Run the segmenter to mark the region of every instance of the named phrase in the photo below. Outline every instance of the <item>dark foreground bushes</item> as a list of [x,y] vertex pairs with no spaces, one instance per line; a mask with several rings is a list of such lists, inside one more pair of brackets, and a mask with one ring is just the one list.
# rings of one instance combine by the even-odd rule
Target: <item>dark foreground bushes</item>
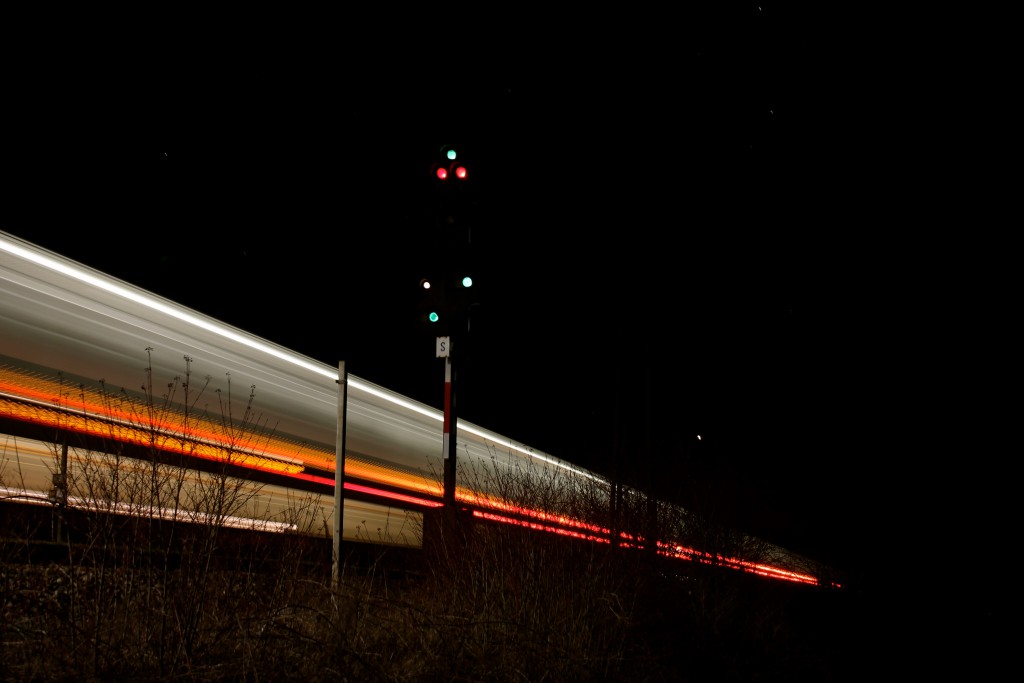
[[[714,557],[766,558],[771,549],[700,516],[593,478],[566,477],[563,469],[499,454],[459,474],[461,491],[527,523],[541,518],[567,520],[618,531],[638,547],[622,547],[444,512],[426,514],[412,535],[423,539],[422,550],[345,542],[337,576],[333,575],[332,542],[316,500],[298,497],[272,516],[245,464],[259,453],[262,424],[252,413],[253,393],[243,409],[231,410],[230,390],[221,404],[221,419],[205,423],[187,356],[185,372],[164,388],[147,373],[145,396],[105,391],[94,401],[109,401],[109,437],[68,446],[69,433],[58,433],[49,444],[54,488],[47,504],[35,506],[0,501],[0,680],[13,682],[174,681],[516,681],[854,681],[870,670],[872,632],[853,593],[798,585],[658,555],[641,538],[675,538]],[[218,457],[190,458],[210,444],[189,438],[197,424],[220,436]],[[13,496],[29,489],[16,466],[0,474],[0,485]],[[232,529],[238,519],[277,523],[289,533]],[[125,428],[142,438],[140,446],[119,431]]]
[[643,553],[502,525],[439,518],[427,518],[429,544],[422,552],[351,544],[337,584],[331,575],[329,539],[272,534],[240,542],[241,532],[177,531],[183,553],[125,556],[97,546],[42,559],[9,542],[0,572],[0,676],[7,681],[662,681],[812,681],[851,680],[858,667],[849,647],[855,607],[843,593],[651,558]]

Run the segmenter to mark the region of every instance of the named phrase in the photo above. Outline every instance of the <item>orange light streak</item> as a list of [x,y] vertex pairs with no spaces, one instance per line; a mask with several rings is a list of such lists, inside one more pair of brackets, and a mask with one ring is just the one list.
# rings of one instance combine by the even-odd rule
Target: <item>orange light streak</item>
[[[126,404],[127,399],[112,396],[94,388],[69,385],[0,365],[0,394],[52,407],[61,418],[54,420],[41,405],[37,413],[15,410],[13,416],[40,424],[70,429],[74,431],[133,443],[215,460],[225,460],[226,453],[233,457],[246,450],[243,464],[257,462],[273,471],[300,472],[305,465],[333,471],[335,458],[331,452],[311,453],[312,448],[297,448],[286,440],[270,435],[260,435],[241,429],[234,434],[225,434],[226,428],[209,419],[189,416],[180,410],[160,410],[161,414],[169,415],[171,419],[159,419],[147,412],[121,410],[118,406]],[[188,448],[170,443],[174,438],[188,443]],[[90,420],[108,423],[106,428],[89,424]],[[70,400],[73,388],[80,395],[80,399]],[[8,414],[4,409],[0,415]]]
[[79,433],[146,447],[154,447],[162,451],[173,452],[195,457],[269,471],[290,474],[299,473],[304,469],[302,465],[293,464],[240,451],[227,444],[211,444],[200,441],[183,441],[180,435],[155,434],[148,429],[107,422],[38,406],[18,403],[5,398],[0,398],[0,416],[13,418],[41,425],[70,430]]

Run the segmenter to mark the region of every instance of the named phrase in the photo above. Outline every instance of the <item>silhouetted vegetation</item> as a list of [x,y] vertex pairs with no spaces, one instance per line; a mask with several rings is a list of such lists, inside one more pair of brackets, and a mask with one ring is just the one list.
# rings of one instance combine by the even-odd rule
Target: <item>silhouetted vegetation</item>
[[[852,681],[863,668],[861,653],[849,645],[862,616],[852,593],[771,580],[714,565],[669,558],[635,547],[616,546],[444,510],[424,515],[422,551],[348,542],[338,581],[332,580],[331,538],[303,508],[310,500],[296,499],[286,532],[231,528],[227,521],[252,514],[259,486],[233,475],[231,447],[223,456],[224,467],[200,477],[188,467],[190,443],[177,443],[177,456],[168,458],[156,427],[175,390],[184,386],[186,413],[196,405],[187,373],[158,398],[150,391],[142,405],[118,406],[153,433],[148,456],[126,455],[114,433],[101,451],[77,452],[72,466],[63,467],[63,436],[53,439],[54,470],[67,485],[46,507],[4,504],[0,583],[0,676],[7,681],[592,681]],[[644,496],[621,496],[612,511],[602,483],[567,488],[557,475],[497,467],[459,473],[470,488],[498,495],[513,508],[539,510],[555,518],[589,519],[639,538],[655,527],[711,553],[756,557],[771,550],[698,514],[657,506]],[[251,413],[236,418],[224,407],[224,430],[238,440],[252,437]],[[65,507],[68,497],[97,502],[94,506]]]

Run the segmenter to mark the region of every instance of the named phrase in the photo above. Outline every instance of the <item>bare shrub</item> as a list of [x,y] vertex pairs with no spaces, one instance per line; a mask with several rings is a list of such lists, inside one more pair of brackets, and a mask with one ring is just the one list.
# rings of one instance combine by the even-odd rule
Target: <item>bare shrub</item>
[[[273,611],[290,599],[293,590],[284,579],[309,560],[308,529],[295,528],[294,541],[253,542],[237,543],[238,533],[228,533],[229,522],[246,518],[261,486],[231,474],[234,468],[259,447],[259,437],[267,432],[255,423],[252,388],[242,415],[234,416],[229,378],[227,396],[217,393],[217,420],[197,408],[210,379],[194,388],[188,357],[184,373],[167,384],[161,396],[154,392],[149,370],[142,398],[125,391],[99,391],[104,404],[103,417],[90,418],[106,436],[75,449],[69,465],[67,446],[54,443],[55,469],[62,487],[55,499],[63,526],[56,540],[67,545],[65,560],[42,571],[15,572],[8,603],[20,605],[28,595],[42,596],[31,610],[12,609],[10,625],[14,634],[46,634],[45,638],[14,639],[21,647],[4,647],[4,660],[10,671],[32,672],[28,679],[73,675],[82,679],[145,675],[160,678],[196,673],[206,662],[231,663],[229,678],[245,668],[237,656],[225,659],[225,634],[234,633],[242,619],[254,618],[254,608]],[[203,425],[218,424],[221,430],[212,446],[193,428],[202,417]],[[204,471],[194,470],[194,456],[201,447],[209,464]],[[269,554],[260,551],[272,547],[275,572],[266,572]],[[295,520],[309,518],[296,510]],[[77,404],[87,405],[84,394]]]
[[[478,503],[424,514],[421,528],[402,529],[425,540],[421,551],[389,547],[375,530],[360,527],[363,543],[349,543],[337,583],[332,577],[331,539],[315,517],[316,497],[297,494],[283,513],[253,510],[259,485],[236,476],[243,458],[256,451],[267,430],[254,418],[252,391],[242,414],[234,414],[229,396],[217,396],[220,452],[201,473],[192,456],[210,445],[186,427],[211,416],[197,408],[208,384],[194,383],[187,369],[158,396],[150,387],[142,400],[125,392],[105,392],[111,412],[132,416],[126,424],[112,425],[102,442],[72,448],[68,466],[54,469],[66,475],[66,500],[90,501],[90,505],[54,506],[61,520],[58,561],[31,563],[0,556],[0,677],[11,681],[188,680],[207,681],[445,681],[826,680],[835,652],[830,641],[810,638],[794,616],[807,588],[768,580],[731,564],[772,561],[777,549],[719,524],[712,507],[690,512],[596,477],[567,476],[565,468],[494,453],[491,461],[460,460],[460,499]],[[140,444],[123,439],[126,425],[147,438]],[[52,457],[59,462],[65,444],[55,437]],[[160,427],[176,419],[185,427],[172,433]],[[240,517],[253,521],[246,530],[231,527]],[[289,527],[288,533],[270,533],[270,522]],[[672,538],[684,552],[654,542]]]

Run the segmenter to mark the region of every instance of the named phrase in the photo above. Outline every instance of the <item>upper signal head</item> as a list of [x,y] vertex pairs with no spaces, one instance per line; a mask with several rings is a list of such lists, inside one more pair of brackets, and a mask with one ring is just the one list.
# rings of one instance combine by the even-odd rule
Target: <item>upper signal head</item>
[[441,181],[446,181],[454,177],[460,180],[466,180],[470,174],[468,168],[465,164],[456,161],[459,155],[454,147],[446,145],[440,148],[440,152],[443,160],[433,166],[434,173],[436,178]]

